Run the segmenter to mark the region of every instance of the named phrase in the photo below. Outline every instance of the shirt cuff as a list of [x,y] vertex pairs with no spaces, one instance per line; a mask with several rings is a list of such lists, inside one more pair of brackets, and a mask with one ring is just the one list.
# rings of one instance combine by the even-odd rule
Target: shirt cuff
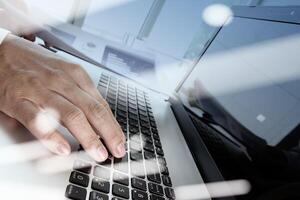
[[11,32],[5,29],[1,28],[0,29],[0,45],[1,45],[6,36]]

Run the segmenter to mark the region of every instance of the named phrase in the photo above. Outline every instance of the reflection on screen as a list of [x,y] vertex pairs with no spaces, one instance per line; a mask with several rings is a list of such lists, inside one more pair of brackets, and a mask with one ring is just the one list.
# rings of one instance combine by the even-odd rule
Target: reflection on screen
[[205,110],[201,104],[201,99],[205,93],[209,93],[222,106],[233,116],[256,135],[266,140],[269,145],[276,145],[298,125],[300,120],[300,62],[298,53],[300,50],[300,26],[296,25],[239,18],[235,18],[232,24],[222,29],[205,54],[182,87],[180,92],[188,107],[200,107]]

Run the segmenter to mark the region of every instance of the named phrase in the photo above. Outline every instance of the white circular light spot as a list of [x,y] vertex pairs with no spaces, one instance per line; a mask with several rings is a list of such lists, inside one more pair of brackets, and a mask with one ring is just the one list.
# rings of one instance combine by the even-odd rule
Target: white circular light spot
[[59,116],[58,112],[50,108],[45,108],[47,109],[42,109],[37,115],[35,121],[35,126],[39,132],[44,133],[42,134],[47,134],[51,133],[57,129],[59,125]]
[[216,27],[220,27],[224,25],[228,25],[232,20],[233,13],[231,9],[227,6],[223,4],[214,4],[205,8],[202,16],[204,21],[209,25],[212,26]]

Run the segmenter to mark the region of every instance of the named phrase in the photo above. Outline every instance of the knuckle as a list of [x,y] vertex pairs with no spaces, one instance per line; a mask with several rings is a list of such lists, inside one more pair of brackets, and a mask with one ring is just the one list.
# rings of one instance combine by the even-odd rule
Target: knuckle
[[47,75],[51,81],[63,80],[65,75],[63,70],[57,69],[53,70],[55,69],[51,70],[50,69],[47,73]]
[[78,64],[71,64],[70,69],[71,73],[72,73],[79,76],[82,75],[83,71],[82,67]]
[[104,107],[106,109],[110,111],[110,107],[108,103],[104,100],[102,103],[102,104]]
[[103,116],[107,114],[107,110],[106,110],[104,105],[97,103],[92,103],[94,104],[90,104],[89,107],[89,112],[93,113],[96,116],[100,118],[105,117]]
[[61,86],[64,93],[67,94],[74,94],[75,92],[75,85],[68,83],[64,84],[62,85],[64,86]]
[[66,123],[68,124],[72,124],[72,123],[84,120],[85,117],[82,111],[77,108],[74,108],[69,110],[65,113],[64,118]]
[[41,82],[37,76],[32,75],[27,77],[27,82],[30,87],[37,87],[41,86]]

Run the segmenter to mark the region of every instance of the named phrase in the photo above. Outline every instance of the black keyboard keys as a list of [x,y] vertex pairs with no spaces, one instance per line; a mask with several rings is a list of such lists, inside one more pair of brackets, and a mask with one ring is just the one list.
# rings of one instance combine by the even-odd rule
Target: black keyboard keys
[[171,188],[165,188],[165,193],[167,197],[171,199],[175,199],[175,193],[173,189]]
[[126,199],[129,199],[129,189],[127,187],[117,184],[113,184],[112,192],[114,196],[115,195]]
[[163,175],[162,178],[163,184],[167,186],[172,187],[172,182],[170,177],[166,175]]
[[148,180],[155,182],[160,184],[161,182],[160,174],[156,174],[158,173],[154,174],[151,174],[147,175]]
[[148,196],[147,193],[139,190],[133,189],[132,192],[132,199],[135,200],[148,200]]
[[73,185],[68,185],[65,193],[65,197],[66,197],[73,200],[85,200],[86,198],[87,191],[83,188],[78,187]]
[[164,200],[166,199],[160,196],[154,195],[150,195],[150,200]]
[[128,186],[129,184],[129,180],[128,176],[120,173],[114,172],[113,177],[113,181],[117,183],[121,183],[120,184]]
[[161,148],[162,146],[160,141],[155,139],[154,141],[154,145],[157,147]]
[[144,146],[144,150],[151,151],[149,152],[154,152],[154,148],[153,144],[147,143],[147,142],[143,144]]
[[90,193],[90,195],[89,200],[108,200],[109,199],[108,196],[109,195],[107,195],[93,191]]
[[114,197],[110,200],[125,200],[123,198],[115,197]]
[[[108,195],[112,189],[112,200],[122,200],[131,198],[134,200],[157,200],[172,199],[176,197],[172,188],[172,184],[165,159],[163,158],[164,154],[149,99],[148,95],[141,90],[128,85],[124,82],[108,75],[102,74],[99,83],[98,88],[100,92],[106,99],[111,108],[125,135],[129,132],[129,137],[126,146],[127,155],[123,158],[113,158],[101,163],[96,163],[93,172],[94,176],[90,188],[86,191],[83,187],[89,186],[89,177],[87,174],[91,174],[93,160],[88,159],[89,162],[77,159],[74,163],[74,171],[71,173],[70,182],[77,185],[82,186],[68,185],[66,192],[66,197],[75,200],[87,200],[87,191],[93,190],[89,195],[89,200],[108,200]],[[109,168],[113,166],[116,171],[113,172],[113,183],[110,183],[112,170]],[[128,174],[129,170],[132,176],[130,181]],[[131,184],[132,191],[128,187],[130,182]],[[147,174],[148,183],[144,179]],[[164,186],[160,185],[162,181]],[[129,156],[131,161],[129,162]]]
[[146,160],[150,159],[154,159],[156,157],[155,154],[148,151],[144,151],[144,157]]
[[143,158],[143,156],[141,152],[135,151],[131,151],[130,156],[131,160],[138,161],[142,160]]
[[163,191],[163,187],[157,184],[152,183],[148,183],[148,186],[150,193],[156,194],[162,196],[164,195]]
[[110,187],[110,183],[107,181],[96,178],[95,177],[92,181],[92,189],[105,193],[109,193]]
[[132,187],[135,188],[145,191],[147,190],[146,186],[146,182],[143,180],[136,178],[132,178],[131,181]]
[[162,148],[156,147],[156,153],[159,155],[164,156],[164,152],[163,152]]
[[89,182],[89,176],[85,174],[79,172],[73,171],[70,176],[69,180],[70,182],[75,184],[78,185],[85,187],[87,187]]
[[114,168],[119,171],[126,173],[128,173],[128,154],[127,152],[123,158],[114,158]]
[[91,171],[91,166],[92,168],[91,164],[88,163],[80,160],[75,160],[73,167],[74,170],[77,170],[84,173],[89,174]]

